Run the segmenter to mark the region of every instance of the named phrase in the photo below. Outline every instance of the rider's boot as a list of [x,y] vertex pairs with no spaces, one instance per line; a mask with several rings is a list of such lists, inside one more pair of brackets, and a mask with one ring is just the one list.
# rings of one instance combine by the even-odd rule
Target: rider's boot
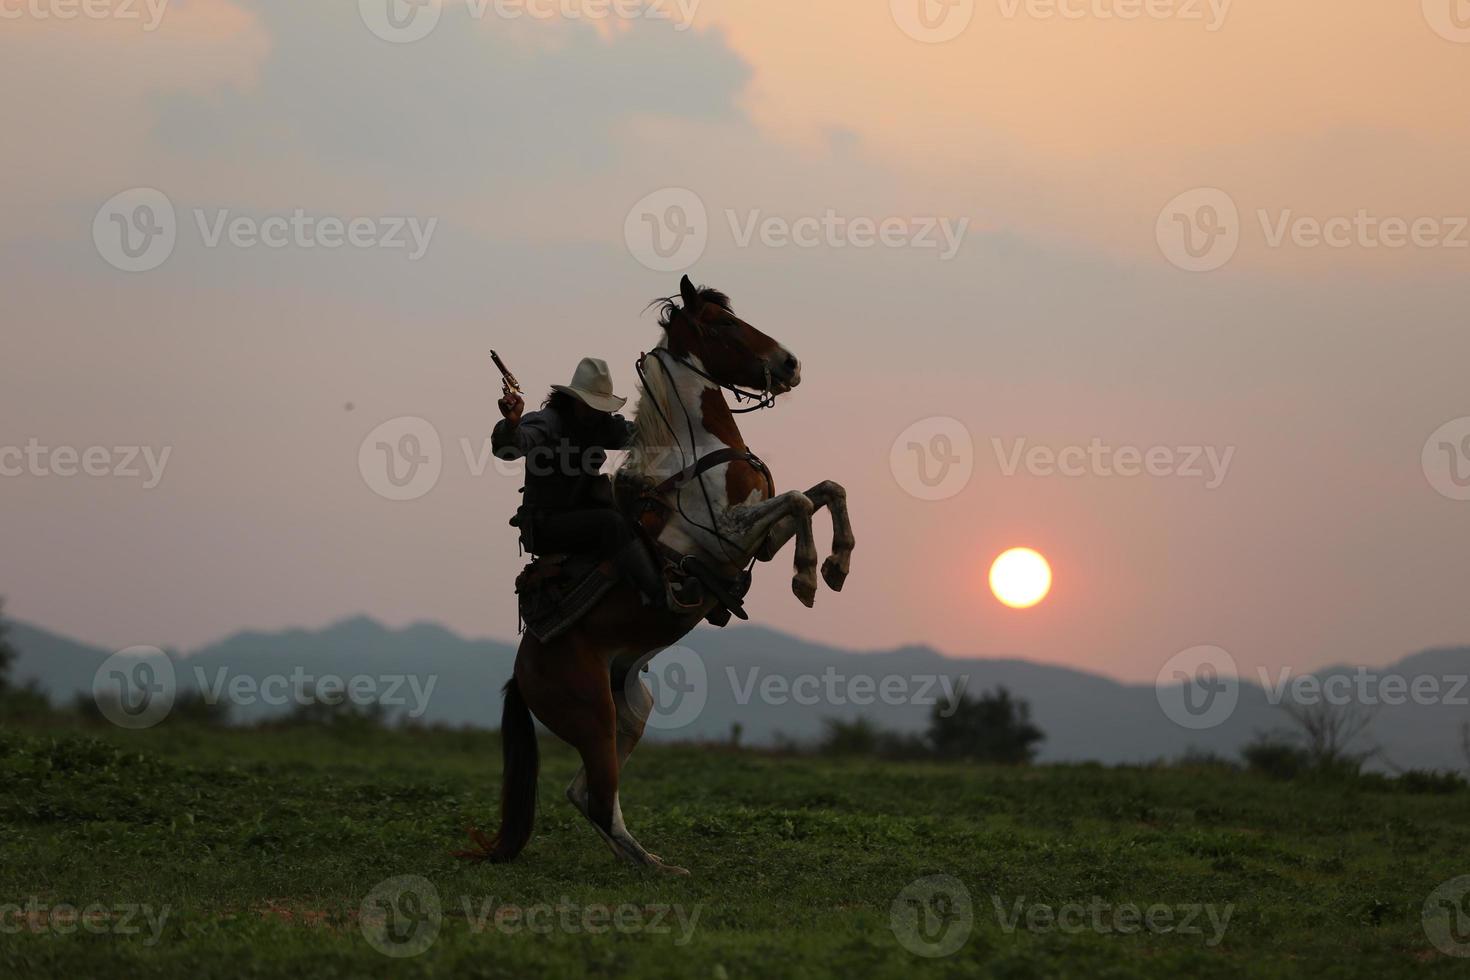
[[671,597],[669,586],[649,551],[640,541],[635,540],[628,543],[612,557],[621,572],[637,587],[644,605],[673,611],[678,608]]

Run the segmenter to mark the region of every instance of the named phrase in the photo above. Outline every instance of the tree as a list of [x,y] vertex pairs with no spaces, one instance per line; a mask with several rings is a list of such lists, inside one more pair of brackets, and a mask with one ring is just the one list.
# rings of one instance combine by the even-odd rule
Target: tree
[[1364,763],[1380,751],[1377,745],[1353,748],[1373,721],[1373,712],[1364,706],[1353,704],[1333,704],[1325,699],[1311,703],[1288,702],[1282,705],[1283,710],[1296,725],[1311,767],[1318,772],[1354,775],[1360,771]]
[[4,618],[4,599],[0,596],[0,694],[9,689],[9,673],[11,665],[18,655],[15,649],[11,646],[6,637],[8,626]]
[[1030,708],[1026,701],[1012,698],[1007,688],[997,687],[993,693],[987,692],[974,700],[961,692],[956,702],[938,704],[933,708],[927,735],[935,754],[942,758],[965,758],[1000,764],[1027,764],[1035,757],[1035,744],[1044,740],[1045,734],[1030,721]]

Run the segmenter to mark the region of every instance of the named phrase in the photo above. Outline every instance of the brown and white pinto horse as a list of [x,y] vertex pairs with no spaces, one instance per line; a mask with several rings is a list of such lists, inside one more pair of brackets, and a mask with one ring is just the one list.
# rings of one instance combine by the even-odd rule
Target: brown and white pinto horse
[[[770,561],[793,536],[797,543],[792,591],[808,607],[815,601],[817,558],[811,515],[826,506],[833,521],[832,551],[820,570],[833,591],[843,588],[854,543],[843,487],[833,482],[771,496],[768,473],[747,449],[721,388],[750,388],[771,399],[800,383],[800,363],[788,349],[734,315],[727,297],[712,289],[696,289],[684,276],[679,299],[662,302],[663,341],[643,359],[634,445],[618,475],[620,492],[634,485],[662,490],[643,520],[659,544],[679,554],[694,555],[731,581],[754,559]],[[620,584],[568,632],[545,644],[528,632],[521,639],[512,680],[506,685],[502,732],[504,766],[500,831],[493,839],[471,829],[477,849],[459,856],[501,863],[513,859],[531,839],[539,758],[532,715],[578,751],[584,764],[565,793],[620,858],[634,865],[680,874],[688,873],[644,849],[625,826],[618,797],[620,772],[641,737],[654,700],[639,674],[644,663],[694,629],[714,603],[677,614],[643,605],[632,584]],[[694,463],[717,452],[727,460],[693,475]],[[687,480],[664,482],[682,472]]]

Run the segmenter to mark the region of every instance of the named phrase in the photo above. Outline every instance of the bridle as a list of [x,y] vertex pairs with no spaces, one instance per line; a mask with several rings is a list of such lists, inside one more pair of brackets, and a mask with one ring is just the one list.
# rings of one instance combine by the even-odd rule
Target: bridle
[[[702,368],[689,360],[665,350],[666,354],[695,374],[715,386],[731,393],[737,404],[750,399],[756,404],[741,408],[730,407],[731,414],[744,414],[774,406],[776,394],[773,388],[769,363],[763,365],[764,383],[763,389],[758,392],[733,384],[717,380]],[[671,311],[673,315],[683,317],[691,323],[698,334],[706,328],[683,308],[673,307]],[[642,379],[642,363],[649,354],[642,354],[637,362],[640,378]]]

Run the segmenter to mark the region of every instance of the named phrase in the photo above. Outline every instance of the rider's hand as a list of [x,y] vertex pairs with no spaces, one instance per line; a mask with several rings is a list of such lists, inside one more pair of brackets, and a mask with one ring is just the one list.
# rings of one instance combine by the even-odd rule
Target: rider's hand
[[524,400],[520,395],[514,392],[507,392],[498,402],[499,409],[504,417],[513,425],[519,425],[524,407]]

